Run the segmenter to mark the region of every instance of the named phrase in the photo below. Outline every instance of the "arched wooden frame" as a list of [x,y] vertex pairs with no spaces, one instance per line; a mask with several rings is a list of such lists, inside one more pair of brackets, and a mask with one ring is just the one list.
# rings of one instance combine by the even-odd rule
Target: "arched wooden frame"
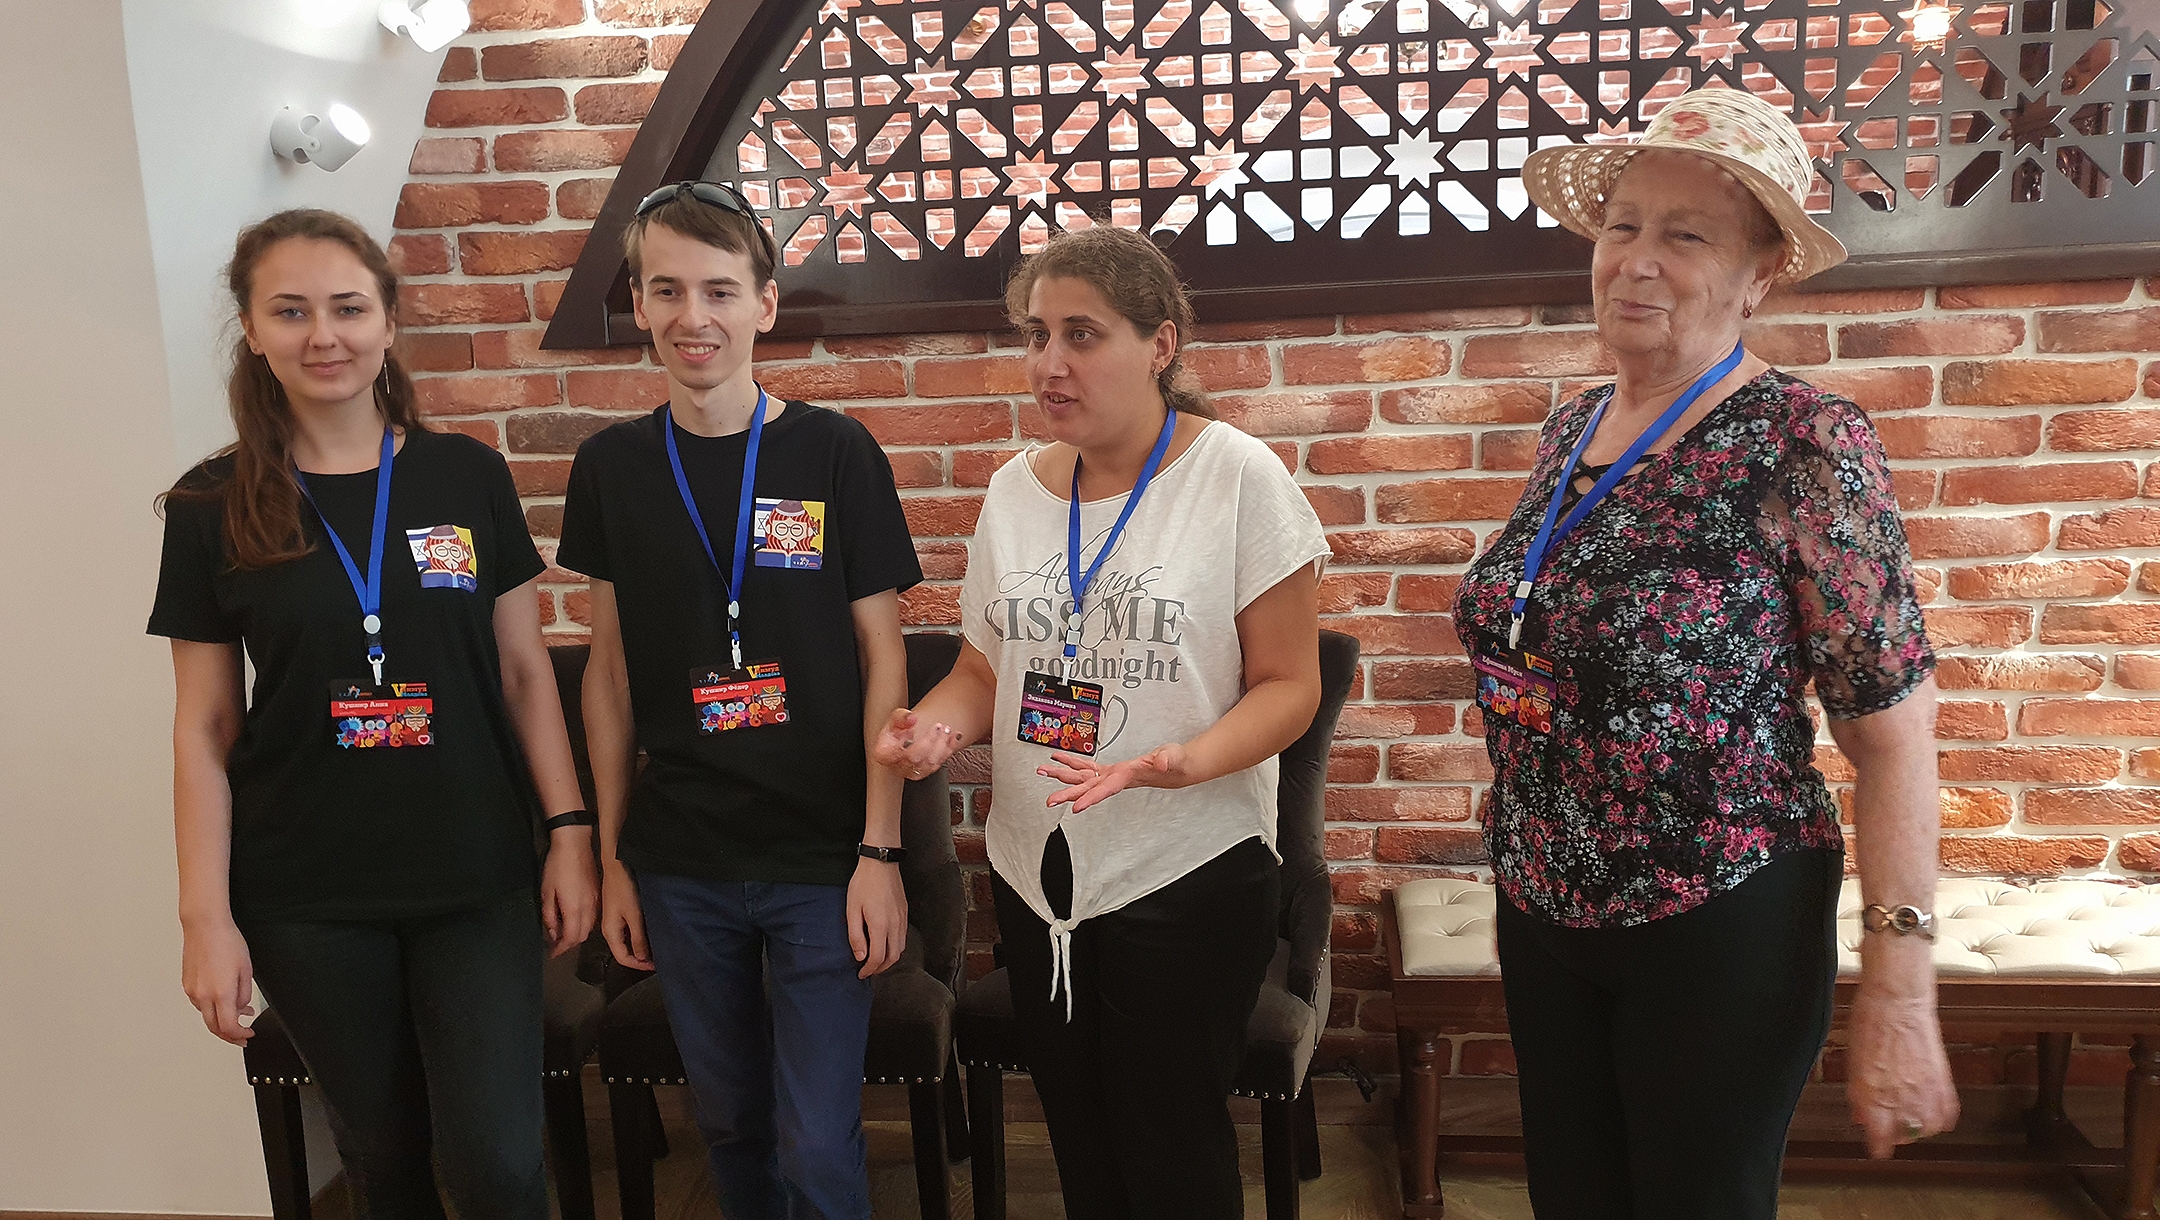
[[[1829,223],[1844,235],[1856,258],[1806,285],[1820,289],[2115,276],[2160,270],[2155,225],[2124,224],[2117,205],[2097,228],[2084,222],[2095,212],[2057,186],[2015,209],[1880,208],[1883,193],[1896,193],[1864,159],[1894,163],[1912,141],[1894,141],[1889,155],[1848,144],[1858,124],[1830,123],[1824,165],[1844,169]],[[646,339],[632,319],[620,239],[637,201],[661,183],[706,175],[721,160],[722,144],[752,90],[762,87],[777,44],[816,24],[826,0],[730,0],[710,5],[685,45],[621,168],[542,343],[548,349],[637,344]],[[1217,320],[1491,304],[1586,300],[1588,251],[1549,231],[1497,250],[1490,244],[1451,258],[1444,274],[1403,275],[1403,248],[1390,236],[1317,259],[1292,247],[1202,248],[1188,238],[1172,249],[1194,284],[1202,316]],[[850,298],[848,278],[782,275],[783,299],[777,334],[789,336],[995,328],[1004,322],[995,287],[1017,253],[1002,248],[972,266],[936,301]],[[1981,42],[1968,14],[1958,36],[1987,47],[1998,67],[2015,61],[2019,44],[2065,39],[2063,59],[2031,84],[2061,88],[2060,74],[2101,32],[2054,31],[2065,7],[2093,0],[2014,0],[2014,20]],[[1273,256],[1304,282],[1225,288],[1211,283],[1229,259]],[[2017,88],[2004,97],[1996,79],[1965,92],[1953,73],[1942,73],[1963,104],[1982,114],[1997,110],[2013,128],[2031,108]],[[2124,0],[2115,29],[2121,54],[2155,54],[2150,0]],[[2156,101],[2123,97],[2101,160],[2126,140],[2149,140]],[[1863,68],[1882,47],[1858,46],[1831,52],[1847,74]],[[1593,0],[1546,32],[1592,24]],[[1730,0],[1725,11],[1753,15],[1773,0]],[[1886,100],[1866,112],[1906,114],[1912,107]],[[2005,146],[2007,172],[2026,151],[2023,143]],[[2054,233],[2075,234],[2086,244],[2045,245]],[[2018,190],[2005,171],[1993,195]],[[1917,71],[1923,56],[1907,47],[1907,61]],[[879,274],[868,266],[848,269],[847,276]]]

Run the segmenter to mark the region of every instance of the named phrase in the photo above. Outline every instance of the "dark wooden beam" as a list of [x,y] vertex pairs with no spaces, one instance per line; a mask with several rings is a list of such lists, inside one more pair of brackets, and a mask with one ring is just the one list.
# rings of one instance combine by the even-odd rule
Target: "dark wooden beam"
[[629,314],[622,236],[639,201],[661,184],[701,176],[719,137],[740,103],[755,59],[778,28],[815,13],[815,0],[729,0],[709,6],[682,48],[619,170],[541,343],[550,350],[619,346],[643,342],[641,336],[611,334],[610,309]]

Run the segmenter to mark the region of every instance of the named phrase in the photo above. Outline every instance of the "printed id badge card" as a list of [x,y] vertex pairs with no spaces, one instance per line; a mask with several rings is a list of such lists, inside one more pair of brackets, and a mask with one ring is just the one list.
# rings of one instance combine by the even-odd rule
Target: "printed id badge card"
[[1046,673],[1030,672],[1024,677],[1018,731],[1019,740],[1090,757],[1095,752],[1103,702],[1103,686],[1090,683],[1063,679]]
[[1511,650],[1479,650],[1471,659],[1477,679],[1477,703],[1485,715],[1508,721],[1540,734],[1550,734],[1558,686],[1552,661],[1538,654]]
[[390,682],[379,686],[365,680],[333,682],[330,693],[329,710],[336,745],[346,749],[424,747],[436,744],[432,729],[433,703],[426,683],[415,681]]
[[691,700],[702,732],[715,733],[787,723],[788,715],[785,680],[779,660],[751,662],[740,669],[706,668],[692,669],[690,677]]

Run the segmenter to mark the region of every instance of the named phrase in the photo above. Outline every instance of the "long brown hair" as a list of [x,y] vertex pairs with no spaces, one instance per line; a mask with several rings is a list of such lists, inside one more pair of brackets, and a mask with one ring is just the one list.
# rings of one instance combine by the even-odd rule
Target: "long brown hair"
[[[244,327],[235,325],[227,394],[237,440],[213,456],[232,456],[231,476],[210,482],[191,475],[160,499],[222,499],[224,547],[227,560],[237,569],[263,569],[301,557],[314,549],[303,528],[291,448],[295,425],[289,399],[265,358],[248,348]],[[225,280],[239,319],[250,311],[256,269],[270,250],[284,240],[309,239],[333,242],[352,252],[375,278],[386,318],[396,320],[399,303],[399,280],[382,248],[358,223],[336,212],[291,208],[240,231]],[[413,383],[393,352],[387,352],[373,388],[377,409],[388,424],[409,433],[426,430],[417,409]]]
[[1177,349],[1156,380],[1168,408],[1211,420],[1216,417],[1205,393],[1182,365],[1181,352],[1195,325],[1192,306],[1175,268],[1165,253],[1143,234],[1099,221],[1092,227],[1054,234],[1044,249],[1026,259],[1010,279],[1006,293],[1007,314],[1016,327],[1024,322],[1033,285],[1044,278],[1074,278],[1092,285],[1115,311],[1134,325],[1142,336],[1153,334],[1165,320],[1175,324]]

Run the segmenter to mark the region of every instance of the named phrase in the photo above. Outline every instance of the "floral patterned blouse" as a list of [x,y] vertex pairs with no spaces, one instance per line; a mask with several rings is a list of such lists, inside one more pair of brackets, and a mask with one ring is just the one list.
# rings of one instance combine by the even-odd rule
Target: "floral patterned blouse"
[[[1488,715],[1483,721],[1495,778],[1484,835],[1500,888],[1523,911],[1568,926],[1634,925],[1677,914],[1732,888],[1769,861],[1796,850],[1840,846],[1837,806],[1812,761],[1815,732],[1803,700],[1809,680],[1830,717],[1853,718],[1892,707],[1931,674],[1935,662],[1916,600],[1909,553],[1881,444],[1863,412],[1850,401],[1773,370],[1737,389],[1664,453],[1650,455],[1548,555],[1525,614],[1521,648],[1554,659],[1560,684],[1549,735]],[[1471,652],[1506,648],[1511,593],[1563,465],[1595,409],[1614,392],[1606,385],[1567,402],[1546,422],[1525,494],[1508,525],[1464,577],[1455,606],[1456,629]]]

